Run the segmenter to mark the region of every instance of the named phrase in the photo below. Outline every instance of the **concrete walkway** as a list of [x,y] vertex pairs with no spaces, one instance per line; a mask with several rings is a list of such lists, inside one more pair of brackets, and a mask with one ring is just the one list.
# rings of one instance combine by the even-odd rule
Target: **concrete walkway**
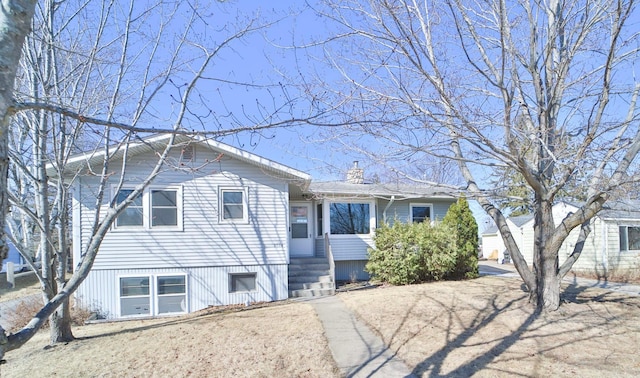
[[375,334],[349,310],[338,296],[328,296],[312,300],[308,302],[313,305],[323,325],[332,355],[341,372],[341,376],[348,377],[412,377],[410,369],[388,349],[381,339]]

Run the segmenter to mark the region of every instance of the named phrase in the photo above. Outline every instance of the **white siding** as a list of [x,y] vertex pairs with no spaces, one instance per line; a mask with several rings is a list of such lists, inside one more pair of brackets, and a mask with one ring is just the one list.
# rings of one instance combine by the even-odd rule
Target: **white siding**
[[[499,254],[503,254],[505,248],[503,240],[500,234],[496,233],[497,234],[482,234],[482,252],[483,258],[490,258],[494,251],[497,251]],[[497,254],[495,258],[498,258]]]
[[331,250],[334,257],[334,261],[357,260],[368,260],[368,248],[372,248],[374,244],[373,239],[370,235],[350,235],[346,236],[341,235],[330,237]]
[[[183,195],[182,204],[183,228],[179,230],[159,229],[115,229],[109,232],[104,239],[93,269],[167,268],[180,267],[280,264],[287,263],[288,231],[287,227],[288,195],[286,182],[270,175],[251,165],[213,154],[209,150],[200,148],[196,152],[195,170],[166,168],[153,182],[152,187],[181,186]],[[225,223],[219,221],[219,188],[247,188],[249,222]],[[83,231],[91,227],[95,197],[90,194],[96,181],[86,176],[76,199],[79,206],[73,214],[81,217]],[[126,184],[135,185],[144,177],[155,157],[151,155],[144,157],[136,157],[137,163],[127,167]],[[110,187],[103,208],[115,194]],[[81,234],[83,249],[86,245],[88,231]],[[114,174],[114,186],[120,175]]]
[[[194,312],[211,306],[266,301],[285,300],[288,296],[287,275],[288,269],[287,265],[251,265],[244,266],[205,267],[191,268],[135,269],[92,270],[75,295],[79,304],[96,311],[110,319],[119,318],[119,289],[118,281],[121,276],[172,274],[187,274],[187,298],[188,312]],[[256,291],[245,293],[229,293],[229,273],[246,273],[256,273]]]
[[610,271],[619,273],[626,270],[635,271],[640,270],[640,251],[620,251],[620,241],[619,226],[631,226],[640,227],[640,221],[620,220],[617,221],[606,221],[607,232],[607,236],[603,243],[606,243],[606,257],[607,271]]

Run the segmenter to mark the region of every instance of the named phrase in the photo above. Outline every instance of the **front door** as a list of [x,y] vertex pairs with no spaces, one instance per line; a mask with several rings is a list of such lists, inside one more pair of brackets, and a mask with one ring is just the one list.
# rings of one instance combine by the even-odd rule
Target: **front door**
[[290,225],[289,229],[290,243],[290,255],[293,257],[309,257],[313,256],[313,242],[312,211],[312,205],[308,202],[292,202],[290,205]]

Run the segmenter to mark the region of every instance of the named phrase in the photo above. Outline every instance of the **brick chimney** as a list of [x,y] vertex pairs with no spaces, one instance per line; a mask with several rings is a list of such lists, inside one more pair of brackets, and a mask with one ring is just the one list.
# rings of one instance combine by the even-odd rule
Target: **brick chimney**
[[363,184],[364,182],[364,170],[358,167],[358,161],[354,161],[353,167],[348,170],[347,173],[347,181],[348,183],[357,184]]

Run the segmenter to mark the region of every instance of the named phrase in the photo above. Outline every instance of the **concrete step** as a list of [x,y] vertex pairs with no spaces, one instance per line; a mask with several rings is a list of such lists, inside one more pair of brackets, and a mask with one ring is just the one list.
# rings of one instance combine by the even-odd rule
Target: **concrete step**
[[325,263],[302,264],[289,264],[288,268],[291,273],[291,271],[308,270],[329,270],[330,268],[329,264],[325,262]]
[[303,283],[289,283],[288,287],[290,291],[294,290],[317,289],[335,289],[335,284],[331,282],[305,282]]
[[335,293],[335,289],[302,289],[298,290],[289,290],[289,298],[312,297],[316,297],[334,295]]
[[331,275],[327,274],[328,275],[319,276],[318,278],[318,282],[325,283],[334,283]]
[[296,283],[304,283],[325,282],[331,282],[331,280],[322,279],[324,280],[319,279],[324,276],[316,275],[300,275],[298,276],[289,276],[288,280],[289,284]]
[[291,257],[290,260],[290,264],[299,264],[312,263],[310,264],[317,263],[328,263],[327,258],[323,257],[300,257],[302,258],[295,257]]
[[329,274],[329,269],[324,269],[326,270],[303,270],[289,271],[289,277],[310,276],[323,276]]

